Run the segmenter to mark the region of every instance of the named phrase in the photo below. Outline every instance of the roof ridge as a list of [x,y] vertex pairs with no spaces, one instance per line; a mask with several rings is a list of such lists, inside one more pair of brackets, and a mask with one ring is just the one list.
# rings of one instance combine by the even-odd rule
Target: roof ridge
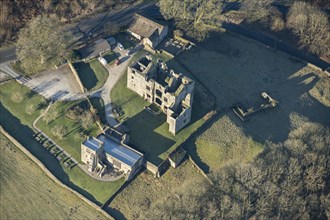
[[137,16],[143,19],[147,20],[151,22],[157,26],[158,26],[159,29],[159,27],[164,28],[165,26],[151,19],[137,13],[134,15]]

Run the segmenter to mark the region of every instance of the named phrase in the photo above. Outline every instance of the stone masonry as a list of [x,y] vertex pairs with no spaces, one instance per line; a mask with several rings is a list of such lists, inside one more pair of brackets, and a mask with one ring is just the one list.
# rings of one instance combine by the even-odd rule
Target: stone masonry
[[175,73],[174,71],[167,68],[166,64],[159,60],[157,62],[153,62],[151,55],[145,55],[128,67],[127,82],[127,87],[137,93],[147,101],[156,105],[167,115],[167,122],[169,125],[169,131],[174,135],[189,123],[191,119],[194,85],[194,81],[180,73]]

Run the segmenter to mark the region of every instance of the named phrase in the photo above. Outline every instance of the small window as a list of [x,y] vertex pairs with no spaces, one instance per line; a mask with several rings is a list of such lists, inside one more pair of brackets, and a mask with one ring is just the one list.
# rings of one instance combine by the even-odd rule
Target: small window
[[145,87],[147,88],[145,89],[150,90],[150,87],[148,86]]
[[167,102],[168,100],[168,99],[164,97],[164,102]]
[[184,119],[183,123],[186,124],[186,119]]
[[131,79],[134,79],[134,76],[131,76]]
[[147,96],[149,99],[151,97],[148,93]]

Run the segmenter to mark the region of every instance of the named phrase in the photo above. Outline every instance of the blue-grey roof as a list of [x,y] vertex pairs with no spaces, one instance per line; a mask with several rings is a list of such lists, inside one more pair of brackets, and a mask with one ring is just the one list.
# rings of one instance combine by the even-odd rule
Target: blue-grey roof
[[104,151],[108,154],[131,167],[132,166],[143,156],[134,151],[114,141],[105,135],[104,134],[100,134],[97,138],[99,140],[103,142],[104,144]]
[[88,138],[87,140],[83,142],[83,145],[94,151],[97,151],[95,150],[99,149],[100,145],[100,142],[93,138]]

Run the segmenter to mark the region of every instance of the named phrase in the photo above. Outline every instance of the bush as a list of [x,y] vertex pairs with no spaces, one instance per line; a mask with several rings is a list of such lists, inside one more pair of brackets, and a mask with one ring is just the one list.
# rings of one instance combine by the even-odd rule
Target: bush
[[79,51],[75,50],[71,50],[66,57],[67,61],[72,62],[70,63],[76,62],[80,60],[81,60],[81,53],[80,55]]
[[36,110],[36,108],[33,104],[29,104],[28,106],[27,104],[25,111],[28,115],[32,115]]
[[52,134],[62,140],[64,136],[67,132],[67,128],[65,126],[61,125],[55,125],[51,130]]
[[12,94],[11,99],[12,101],[16,103],[20,103],[23,99],[24,98],[22,94],[20,92],[16,92]]

